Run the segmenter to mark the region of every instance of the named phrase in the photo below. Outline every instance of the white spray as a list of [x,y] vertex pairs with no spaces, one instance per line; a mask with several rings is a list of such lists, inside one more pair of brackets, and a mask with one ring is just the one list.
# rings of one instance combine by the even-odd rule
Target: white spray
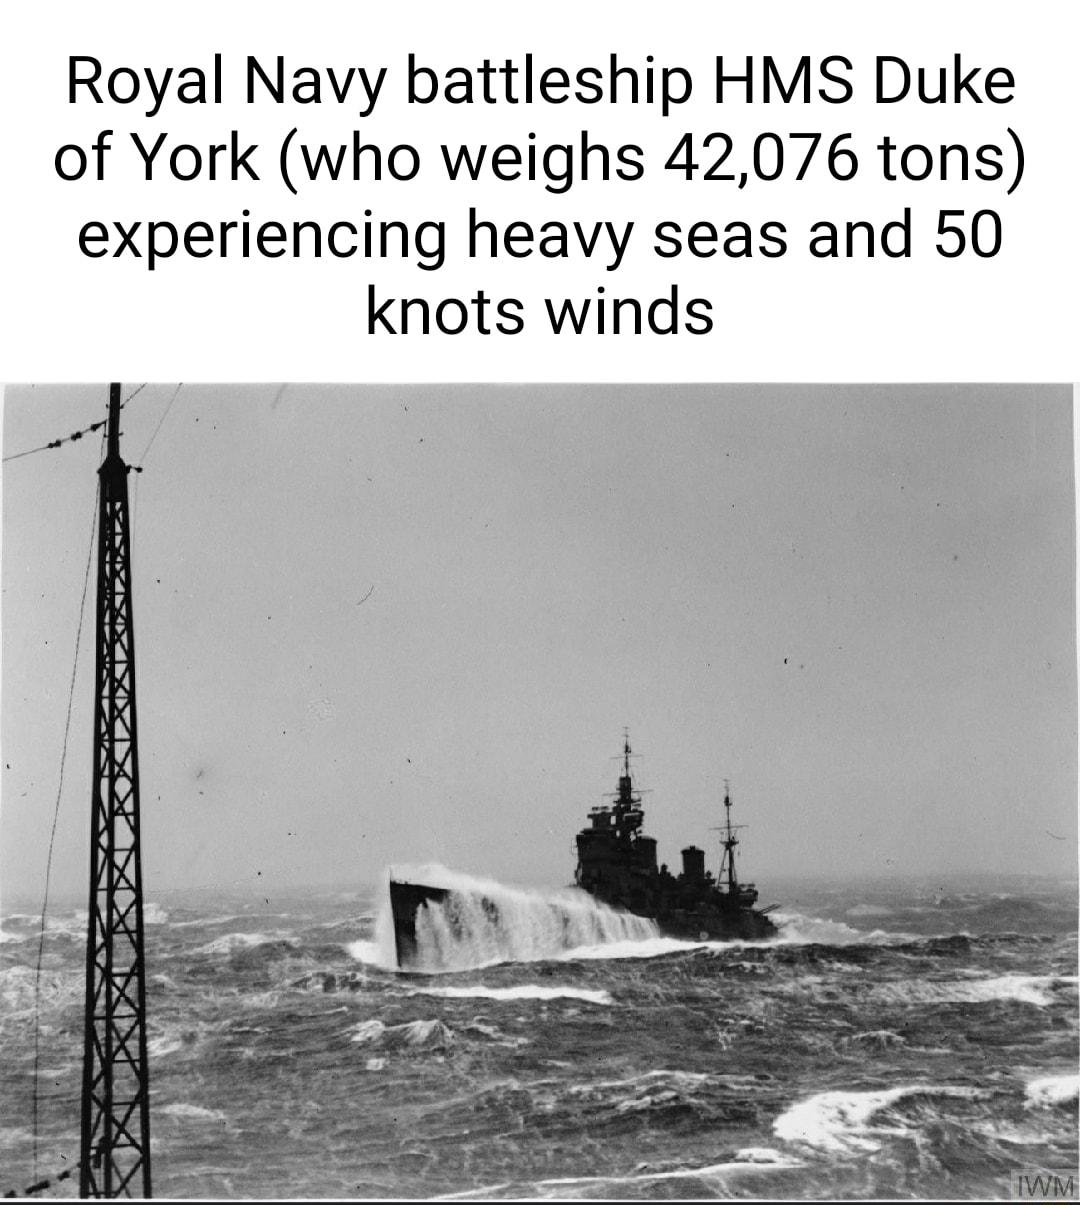
[[[393,877],[448,889],[450,894],[439,903],[429,902],[418,910],[416,925],[418,968],[428,971],[460,970],[507,961],[523,962],[556,958],[570,950],[607,944],[647,941],[659,935],[655,925],[647,919],[616,911],[575,889],[548,893],[507,886],[493,881],[477,879],[439,866],[396,868]],[[386,921],[381,915],[377,930],[386,931]]]

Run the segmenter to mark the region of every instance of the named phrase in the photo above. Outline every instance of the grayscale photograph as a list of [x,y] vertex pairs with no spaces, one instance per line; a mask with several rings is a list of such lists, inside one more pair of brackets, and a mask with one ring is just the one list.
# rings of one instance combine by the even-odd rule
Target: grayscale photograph
[[1075,1191],[1078,1160],[1076,523],[1072,388],[1046,385],[317,385],[133,383],[7,386],[3,400],[0,895],[0,1192],[16,1195],[425,1199],[1000,1199]]

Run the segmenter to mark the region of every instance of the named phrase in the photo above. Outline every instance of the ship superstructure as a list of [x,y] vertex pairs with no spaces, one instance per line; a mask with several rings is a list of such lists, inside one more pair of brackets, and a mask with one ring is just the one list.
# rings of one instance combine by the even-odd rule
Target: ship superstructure
[[578,833],[576,843],[578,857],[575,884],[604,903],[654,920],[664,933],[694,939],[767,937],[777,932],[766,910],[754,910],[759,895],[753,883],[739,884],[735,865],[736,831],[740,826],[731,825],[731,791],[725,786],[725,824],[722,829],[722,856],[717,878],[706,868],[704,850],[691,844],[682,850],[682,872],[673,875],[665,864],[657,864],[657,841],[643,833],[644,812],[640,794],[635,792],[630,765],[632,753],[628,733],[624,736],[623,765],[612,804],[591,808],[587,826]]

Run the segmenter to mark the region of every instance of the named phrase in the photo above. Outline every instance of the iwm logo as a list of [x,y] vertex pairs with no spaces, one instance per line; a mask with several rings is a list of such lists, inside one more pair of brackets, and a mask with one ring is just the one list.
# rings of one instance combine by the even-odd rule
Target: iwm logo
[[1011,1180],[1011,1196],[1013,1200],[1052,1202],[1063,1202],[1080,1200],[1078,1189],[1080,1174],[1075,1171],[1031,1170],[1025,1169],[1012,1172]]

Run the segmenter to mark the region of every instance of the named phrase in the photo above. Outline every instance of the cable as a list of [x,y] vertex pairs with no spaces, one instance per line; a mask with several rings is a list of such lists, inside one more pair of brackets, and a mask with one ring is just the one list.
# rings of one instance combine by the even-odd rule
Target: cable
[[146,387],[147,383],[145,382],[137,387],[125,400],[121,402],[121,409],[123,408]]
[[[3,457],[1,462],[5,463],[48,450],[54,450],[68,443],[78,441],[88,434],[106,426],[104,419],[85,428],[72,433],[68,436],[60,437],[40,446]],[[121,410],[146,387],[147,383],[143,382],[121,404]]]
[[138,509],[138,495],[139,475],[142,471],[142,464],[163,425],[182,386],[180,382],[176,387],[140,458],[138,466],[132,466],[136,474],[131,493],[131,524],[132,538],[134,538]]
[[3,457],[3,463],[15,460],[40,452],[58,448],[67,443],[78,441],[84,436],[105,426],[105,421],[103,420],[64,437],[58,438],[44,445]]
[[40,990],[52,861],[62,792],[76,681],[79,653],[84,623],[85,605],[95,542],[95,531],[100,499],[100,478],[95,498],[81,600],[73,666],[65,721],[58,787],[49,841],[34,983],[34,1056],[32,1121],[34,1178],[38,1177],[39,1143],[39,1079],[40,1057]]
[[183,383],[181,381],[176,387],[158,423],[139,460],[139,464],[142,465],[146,458],[149,451],[166,419],[171,408],[178,395]]
[[20,1196],[29,1196],[43,1191],[69,1178],[81,1167],[81,1161],[51,1177],[44,1179],[32,1184],[20,1192],[16,1190],[8,1190],[3,1195],[6,1199]]

